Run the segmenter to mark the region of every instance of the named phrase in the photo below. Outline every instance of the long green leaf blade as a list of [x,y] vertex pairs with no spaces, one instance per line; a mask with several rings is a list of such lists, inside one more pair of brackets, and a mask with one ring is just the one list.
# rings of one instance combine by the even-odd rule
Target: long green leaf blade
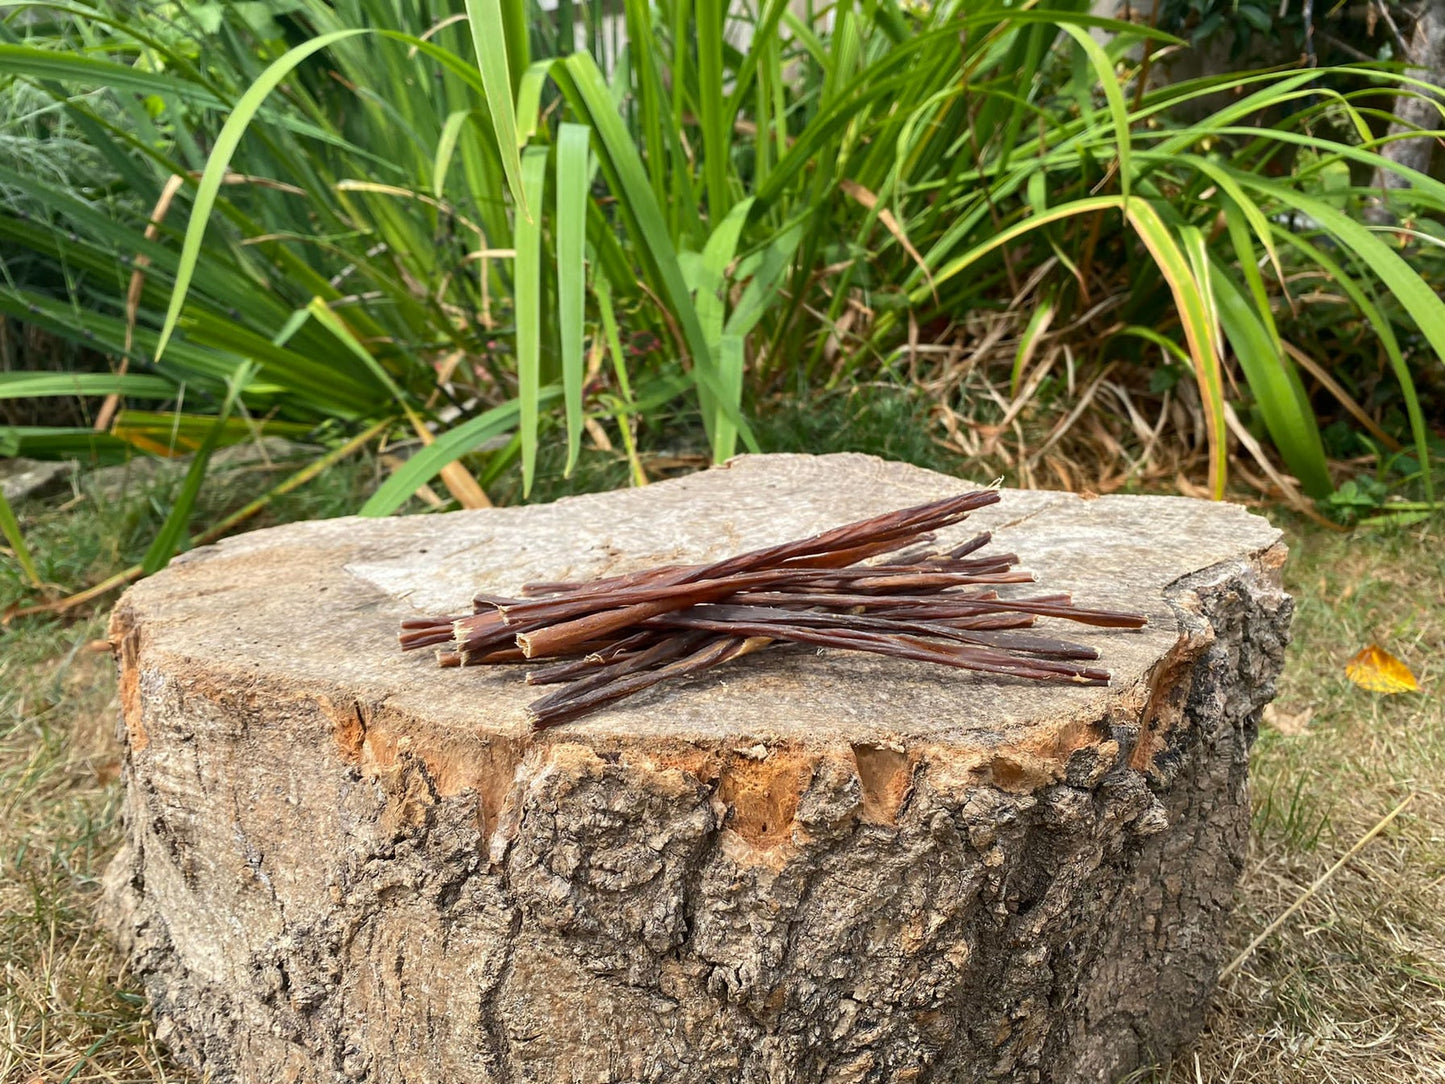
[[747,220],[753,201],[750,197],[734,206],[712,232],[701,256],[696,287],[695,305],[725,399],[716,403],[700,389],[700,398],[704,411],[712,415],[713,456],[715,462],[722,462],[734,455],[738,431],[730,419],[741,413],[744,363],[744,344],[742,336],[724,336],[725,301],[728,269],[734,259],[740,234]]
[[195,452],[174,504],[143,558],[142,567],[144,574],[149,575],[166,566],[174,555],[178,546],[187,537],[189,520],[206,474],[210,458],[225,431],[227,422],[254,370],[246,364],[236,374],[214,423],[210,428],[200,448]]
[[1289,379],[1286,358],[1245,296],[1222,268],[1216,266],[1211,280],[1223,327],[1255,399],[1255,403],[1277,449],[1308,495],[1320,499],[1333,491],[1319,430],[1307,403],[1302,403],[1296,393],[1296,384]]
[[568,453],[564,474],[570,476],[579,455],[583,418],[583,390],[584,362],[586,206],[590,177],[588,155],[590,132],[585,126],[564,122],[559,129],[557,148],[556,236],[558,300],[562,370],[567,427]]
[[[554,70],[559,86],[575,111],[588,121],[596,137],[600,163],[627,223],[640,242],[639,251],[681,328],[684,342],[692,356],[694,381],[727,410],[728,398],[719,382],[718,373],[667,228],[667,222],[651,188],[641,158],[610,97],[607,84],[595,62],[587,53],[573,53]],[[735,412],[731,419],[748,449],[757,451],[757,442],[745,420]],[[710,416],[704,412],[704,424],[710,423]]]
[[94,396],[118,394],[134,398],[166,400],[176,396],[177,384],[162,377],[139,374],[11,372],[2,372],[0,376],[0,400],[62,396]]
[[433,158],[432,179],[432,193],[439,200],[443,198],[446,178],[456,147],[464,126],[472,118],[473,110],[455,110],[447,116],[437,142]]
[[520,218],[529,219],[533,214],[526,201],[523,183],[511,69],[508,55],[511,36],[502,8],[501,0],[467,0],[465,4],[482,82],[485,89],[487,110],[490,116],[508,185],[520,209]]
[[1296,231],[1274,227],[1277,241],[1297,248],[1323,269],[1365,316],[1375,331],[1400,386],[1422,470],[1422,479],[1427,501],[1434,501],[1432,472],[1424,467],[1431,462],[1429,436],[1419,398],[1409,366],[1404,357],[1390,321],[1373,301],[1369,293],[1320,247],[1315,245]]
[[38,79],[50,79],[77,82],[147,95],[167,95],[183,98],[198,105],[222,108],[227,104],[209,90],[195,83],[169,75],[152,73],[135,66],[78,54],[15,44],[0,44],[0,72]]
[[[716,363],[724,393],[730,397],[728,401],[740,408],[744,381],[745,355],[743,339],[738,336],[723,334],[718,342]],[[737,431],[725,411],[718,410],[714,424],[713,458],[715,462],[723,462],[732,457],[736,449]]]
[[155,352],[157,360],[162,356],[176,326],[198,261],[206,228],[232,157],[250,123],[270,93],[306,58],[338,42],[367,32],[363,30],[345,30],[323,35],[291,49],[268,67],[237,103],[217,137],[198,186],[183,244],[170,301]]
[[1060,22],[1059,27],[1077,42],[1088,59],[1105,94],[1114,128],[1119,163],[1120,191],[1125,200],[1129,197],[1133,174],[1129,117],[1122,90],[1106,53],[1084,28],[1069,22]]
[[727,272],[735,257],[740,236],[753,204],[753,199],[749,197],[735,205],[711,233],[703,250],[695,302],[698,318],[708,343],[715,344],[723,332]]
[[1208,286],[1200,282],[1190,262],[1150,203],[1137,199],[1129,202],[1126,214],[1170,288],[1194,365],[1201,398],[1206,408],[1206,428],[1210,449],[1210,488],[1215,499],[1223,499],[1227,473],[1227,450],[1222,381],[1214,328],[1213,305],[1207,292]]
[[[534,478],[538,442],[542,300],[542,251],[540,214],[528,220],[519,213],[515,229],[514,299],[516,322],[516,351],[524,496],[529,493]],[[522,160],[522,189],[530,206],[540,210],[544,202],[548,153],[546,147],[535,146],[527,148]]]
[[[909,299],[912,304],[920,304],[931,296],[932,291],[987,255],[1026,234],[1047,224],[1090,212],[1124,206],[1121,197],[1109,195],[1084,198],[1049,208],[1046,212],[1032,215],[997,233],[950,261],[934,273],[932,288],[927,283],[910,292]],[[890,327],[893,321],[889,313],[879,321],[880,328]]]
[[[511,401],[456,426],[419,451],[389,477],[365,503],[359,511],[362,516],[373,517],[389,515],[402,505],[417,488],[431,480],[445,467],[486,441],[506,432],[518,424],[519,403]],[[561,394],[554,386],[541,390],[540,401],[549,402]]]
[[384,367],[356,337],[336,313],[331,310],[321,298],[313,298],[305,310],[310,316],[334,335],[343,345],[391,394],[396,401],[405,407],[408,402],[407,396]]
[[723,0],[696,0],[696,32],[698,91],[698,103],[703,141],[703,169],[707,193],[708,219],[714,230],[723,220],[730,207],[728,177],[730,142],[722,68],[726,6]]
[[35,563],[24,538],[17,518],[4,492],[0,489],[0,532],[6,539],[18,564],[33,586],[40,587],[42,583]]

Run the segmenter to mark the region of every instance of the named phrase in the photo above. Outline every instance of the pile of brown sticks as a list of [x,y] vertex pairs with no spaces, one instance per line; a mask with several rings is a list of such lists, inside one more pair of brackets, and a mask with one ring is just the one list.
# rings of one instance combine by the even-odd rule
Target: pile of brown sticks
[[477,595],[472,615],[405,620],[400,637],[404,650],[439,645],[437,656],[443,667],[556,659],[526,674],[528,684],[560,686],[527,707],[535,730],[569,721],[663,681],[700,671],[779,642],[855,650],[1040,681],[1108,684],[1109,672],[1082,664],[1099,656],[1093,648],[1018,631],[1047,616],[1109,628],[1139,628],[1147,622],[1143,615],[1076,607],[1065,594],[1002,598],[993,586],[1034,582],[1033,574],[1015,569],[1016,554],[977,555],[991,540],[986,532],[943,553],[930,550],[934,532],[963,520],[970,512],[1000,500],[995,490],[980,490],[838,527],[814,536],[706,564],[661,567],[585,583],[528,584],[521,599]]

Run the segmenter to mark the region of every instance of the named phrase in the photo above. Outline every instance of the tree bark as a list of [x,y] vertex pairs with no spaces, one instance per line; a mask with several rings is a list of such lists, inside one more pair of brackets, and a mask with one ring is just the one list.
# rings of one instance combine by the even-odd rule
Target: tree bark
[[1174,1051],[1197,1034],[1225,948],[1223,932],[1246,847],[1248,749],[1280,665],[1292,606],[1279,587],[1280,534],[1239,508],[1190,500],[1012,492],[939,541],[949,545],[979,529],[1080,604],[1145,611],[1152,623],[1143,631],[1067,629],[1115,673],[1111,688],[1044,687],[846,653],[766,652],[534,736],[522,710],[531,694],[514,668],[439,669],[394,644],[401,617],[465,608],[473,593],[723,556],[960,491],[958,480],[861,456],[765,456],[647,488],[535,506],[389,520],[337,520],[255,532],[191,554],[126,593],[114,615],[127,749],[126,845],[108,873],[105,915],[149,992],[163,1041],[213,1082],[634,1081],[697,1082],[1109,1081]]
[[[1415,88],[1397,97],[1394,108],[1396,119],[1388,129],[1389,136],[1400,136],[1413,131],[1440,131],[1445,125],[1442,116],[1438,88],[1445,87],[1445,0],[1424,0],[1420,15],[1415,21],[1410,41],[1409,74],[1437,88],[1437,94],[1424,96]],[[1398,165],[1433,177],[1432,160],[1439,142],[1439,136],[1427,135],[1414,138],[1394,139],[1380,148],[1381,156]],[[1382,168],[1377,171],[1377,185],[1386,191],[1410,187],[1410,181],[1393,170]]]

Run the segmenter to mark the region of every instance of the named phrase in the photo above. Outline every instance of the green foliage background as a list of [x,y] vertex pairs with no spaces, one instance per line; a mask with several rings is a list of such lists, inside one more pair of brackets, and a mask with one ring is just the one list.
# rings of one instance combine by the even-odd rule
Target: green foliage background
[[[757,445],[757,419],[854,386],[912,383],[919,349],[977,313],[1014,320],[1011,399],[1030,389],[1037,345],[1067,326],[1071,365],[1121,365],[1152,389],[1187,393],[1207,454],[1210,491],[1224,493],[1232,431],[1269,443],[1307,497],[1337,502],[1339,434],[1322,433],[1323,393],[1296,360],[1311,357],[1359,393],[1353,370],[1374,371],[1373,395],[1387,397],[1397,474],[1415,480],[1422,510],[1433,506],[1430,435],[1418,385],[1433,385],[1445,347],[1445,308],[1435,290],[1445,184],[1416,173],[1393,197],[1393,228],[1366,226],[1385,102],[1423,86],[1382,67],[1247,73],[1145,89],[1138,58],[1176,43],[1165,34],[1092,16],[1079,0],[1025,12],[1006,2],[914,4],[869,0],[799,10],[782,0],[730,8],[719,0],[569,4],[547,17],[518,0],[312,0],[156,5],[103,1],[10,5],[0,24],[4,141],[0,143],[0,314],[71,345],[65,364],[0,371],[0,403],[116,395],[122,408],[108,427],[12,423],[0,431],[0,452],[113,461],[141,452],[197,451],[196,465],[144,562],[152,570],[185,543],[210,452],[259,432],[308,438],[334,449],[368,429],[425,442],[361,507],[386,515],[458,457],[488,486],[519,464],[523,493],[532,488],[542,445],[556,441],[571,472],[588,422],[610,426],[639,480],[638,441],[680,422],[714,460]],[[13,516],[0,518],[13,549],[25,553]]]

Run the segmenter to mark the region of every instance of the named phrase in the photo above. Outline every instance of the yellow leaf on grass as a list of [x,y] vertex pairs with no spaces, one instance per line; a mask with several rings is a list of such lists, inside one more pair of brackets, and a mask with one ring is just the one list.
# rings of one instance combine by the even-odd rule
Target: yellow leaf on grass
[[1393,694],[1418,691],[1419,687],[1415,676],[1403,662],[1376,645],[1372,644],[1359,652],[1346,665],[1346,675],[1355,684],[1369,691],[1386,694]]

